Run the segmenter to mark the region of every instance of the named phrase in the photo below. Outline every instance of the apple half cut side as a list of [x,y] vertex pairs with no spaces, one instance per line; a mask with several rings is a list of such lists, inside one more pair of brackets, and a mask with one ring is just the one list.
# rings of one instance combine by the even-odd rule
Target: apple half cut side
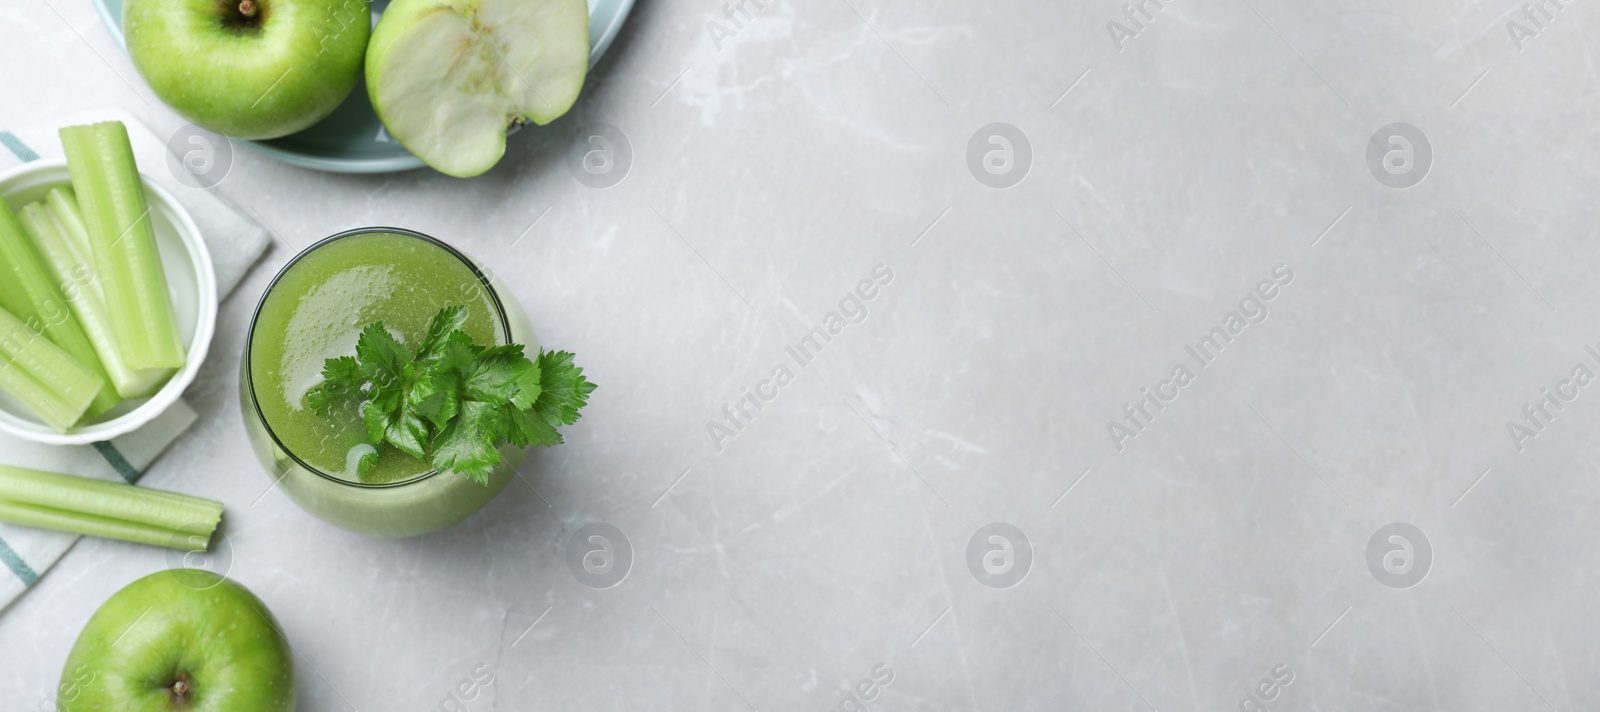
[[458,177],[477,176],[494,166],[504,154],[506,131],[513,124],[528,121],[543,125],[565,114],[578,99],[588,67],[588,12],[585,0],[395,0],[380,18],[367,52],[365,70],[370,101],[390,135],[408,150],[439,172]]

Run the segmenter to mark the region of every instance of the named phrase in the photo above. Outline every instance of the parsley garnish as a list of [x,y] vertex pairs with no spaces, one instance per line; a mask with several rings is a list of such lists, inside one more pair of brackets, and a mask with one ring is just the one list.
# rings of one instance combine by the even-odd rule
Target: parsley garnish
[[[516,447],[551,446],[564,442],[557,428],[575,423],[595,386],[586,379],[570,353],[542,351],[534,361],[525,356],[523,345],[478,346],[463,329],[467,312],[462,305],[441,309],[415,353],[396,340],[380,321],[365,326],[359,338],[356,356],[326,359],[323,371],[324,382],[305,394],[308,405],[324,417],[342,404],[357,404],[368,442],[376,447],[388,443],[435,468],[459,473],[483,484],[502,458],[498,447],[507,443]],[[376,451],[358,460],[358,476],[365,478],[377,459]]]

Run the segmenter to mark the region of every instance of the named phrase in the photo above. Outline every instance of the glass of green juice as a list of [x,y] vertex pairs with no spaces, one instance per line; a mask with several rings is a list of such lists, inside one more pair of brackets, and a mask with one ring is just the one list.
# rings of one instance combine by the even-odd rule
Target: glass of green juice
[[461,521],[486,505],[509,481],[526,456],[526,449],[503,447],[504,461],[483,485],[455,472],[439,471],[386,443],[378,447],[378,462],[363,479],[356,475],[358,458],[374,450],[366,441],[360,416],[352,406],[321,416],[305,404],[305,393],[321,382],[324,359],[353,354],[361,329],[378,320],[403,344],[419,344],[436,312],[446,307],[464,305],[469,313],[464,328],[479,345],[521,343],[532,357],[540,350],[526,313],[498,284],[490,272],[440,240],[409,230],[374,226],[335,234],[305,249],[284,267],[263,295],[251,323],[241,364],[241,401],[248,434],[257,457],[275,483],[300,507],[329,523],[366,535],[401,537],[428,533]]

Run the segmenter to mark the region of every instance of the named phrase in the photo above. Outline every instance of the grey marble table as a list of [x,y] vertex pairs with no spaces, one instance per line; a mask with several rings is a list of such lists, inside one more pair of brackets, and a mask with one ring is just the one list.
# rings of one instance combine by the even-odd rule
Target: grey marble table
[[[643,1],[567,118],[514,135],[504,162],[466,182],[423,171],[373,177],[312,173],[239,151],[218,191],[258,214],[276,235],[275,249],[222,309],[212,357],[188,394],[202,417],[144,481],[226,502],[227,572],[266,599],[294,642],[302,710],[1544,710],[1600,710],[1600,481],[1600,374],[1595,195],[1600,189],[1600,83],[1595,54],[1600,9],[1584,3],[1199,0],[1063,3],[750,0],[742,5]],[[238,356],[255,297],[292,253],[326,234],[372,223],[404,226],[448,239],[494,265],[528,309],[545,344],[575,351],[601,389],[564,447],[535,453],[504,495],[466,523],[432,536],[400,541],[367,539],[324,525],[269,488],[248,450],[236,400]],[[144,85],[83,0],[8,0],[0,11],[0,125],[26,124],[107,102],[129,107],[161,134],[183,125]],[[0,709],[47,706],[64,656],[89,613],[120,586],[169,563],[160,550],[85,540],[0,620]],[[632,159],[604,181],[571,170],[572,148],[603,132],[625,139]],[[595,531],[632,555],[621,579],[567,564]]]

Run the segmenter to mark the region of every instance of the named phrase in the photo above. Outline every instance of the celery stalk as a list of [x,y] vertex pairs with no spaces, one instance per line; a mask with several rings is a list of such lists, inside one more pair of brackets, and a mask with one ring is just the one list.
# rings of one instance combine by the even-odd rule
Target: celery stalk
[[[82,327],[23,227],[9,206],[0,199],[0,308],[4,308],[45,337],[98,377],[107,379],[106,372]],[[97,415],[115,406],[120,400],[112,389],[101,389],[86,413],[85,417]]]
[[10,313],[0,307],[0,390],[10,395],[49,425],[62,432],[67,432],[83,415],[106,384],[104,380],[88,370],[59,348],[34,331]]
[[186,550],[204,551],[209,541],[209,535],[202,539],[199,535],[188,532],[164,529],[140,523],[4,500],[0,500],[0,521],[32,527]]
[[124,362],[129,368],[181,368],[185,362],[185,354],[156,241],[152,221],[126,129],[119,121],[61,128],[59,133],[93,253],[94,262]]
[[5,465],[0,465],[0,500],[132,522],[167,530],[211,530],[219,522],[222,510],[221,502],[122,483]]
[[117,539],[179,549],[203,551],[220,520],[223,505],[217,501],[119,483],[10,466],[0,465],[0,520],[21,525]]
[[92,259],[76,201],[69,188],[54,188],[47,195],[47,204],[34,203],[23,207],[20,213],[21,221],[43,259],[62,288],[63,293],[92,345],[117,395],[123,398],[137,398],[153,395],[173,373],[171,369],[132,369],[127,366],[116,344],[111,316],[92,266]]
[[[93,253],[82,217],[80,205],[72,188],[68,185],[53,187],[47,194],[45,202],[71,246],[74,253],[92,266]],[[101,289],[99,282],[95,280],[94,284],[97,292]]]
[[46,386],[4,357],[0,357],[0,390],[18,401],[48,425],[63,433],[69,431],[82,416],[93,399],[92,395],[79,401],[70,401],[54,390]]

